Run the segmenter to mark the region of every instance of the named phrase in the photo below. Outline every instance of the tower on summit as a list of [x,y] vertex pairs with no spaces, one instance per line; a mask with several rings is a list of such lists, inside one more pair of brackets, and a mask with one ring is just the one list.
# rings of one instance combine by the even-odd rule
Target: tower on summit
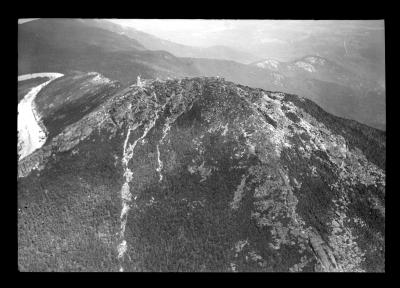
[[143,83],[141,82],[141,78],[139,74],[137,77],[137,84],[136,85],[141,87]]

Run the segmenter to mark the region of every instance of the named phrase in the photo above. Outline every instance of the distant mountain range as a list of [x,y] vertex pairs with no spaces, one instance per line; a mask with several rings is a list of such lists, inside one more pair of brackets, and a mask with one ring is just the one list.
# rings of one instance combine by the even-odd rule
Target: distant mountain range
[[248,64],[260,59],[260,57],[225,46],[219,45],[204,48],[202,47],[196,47],[184,45],[161,39],[150,34],[138,30],[131,27],[125,27],[106,20],[88,19],[81,19],[85,24],[114,32],[121,35],[125,35],[130,38],[138,41],[148,49],[153,51],[158,50],[166,51],[178,57],[201,58],[219,59],[230,60],[245,64]]
[[274,83],[282,86],[282,91],[289,91],[311,99],[320,105],[326,110],[336,115],[347,118],[351,118],[374,127],[385,130],[386,122],[385,87],[384,83],[378,81],[372,77],[367,77],[361,73],[357,73],[340,64],[323,57],[312,55],[308,55],[296,60],[288,62],[281,62],[274,59],[268,59],[252,63],[253,65],[272,72],[275,76]]
[[[234,61],[200,58],[185,58],[177,57],[166,51],[158,51],[144,50],[140,43],[126,36],[103,29],[88,25],[87,21],[66,19],[41,19],[19,25],[19,55],[18,62],[19,74],[53,70],[67,72],[72,70],[87,71],[97,71],[110,78],[120,81],[124,86],[136,81],[136,77],[140,74],[144,78],[158,78],[196,76],[219,76],[251,86],[270,85],[268,78],[272,79],[270,73],[249,65],[242,64]],[[89,33],[91,37],[86,37]]]
[[[286,62],[278,61],[275,68],[272,60],[260,60],[248,53],[222,46],[203,48],[191,47],[164,40],[132,28],[123,27],[105,20],[73,19],[40,19],[19,25],[18,66],[19,74],[47,71],[54,71],[65,73],[76,70],[85,72],[96,71],[111,79],[120,81],[123,87],[135,82],[138,75],[150,79],[174,77],[221,76],[228,80],[248,86],[302,95],[313,100],[328,111],[342,117],[356,120],[379,129],[385,129],[386,122],[385,109],[385,82],[370,71],[376,71],[372,68],[380,66],[380,58],[373,62],[367,60],[373,58],[360,40],[363,36],[359,36],[358,41],[352,40],[353,56],[346,62],[335,46],[330,51],[328,46],[318,46],[315,36],[297,40],[302,43],[297,51],[310,51],[309,46],[312,37],[318,49],[327,52],[325,57],[312,54]],[[312,63],[313,59],[320,59],[325,63]],[[284,44],[270,43],[269,48]],[[253,63],[248,65],[238,62]],[[235,60],[223,60],[222,58]]]

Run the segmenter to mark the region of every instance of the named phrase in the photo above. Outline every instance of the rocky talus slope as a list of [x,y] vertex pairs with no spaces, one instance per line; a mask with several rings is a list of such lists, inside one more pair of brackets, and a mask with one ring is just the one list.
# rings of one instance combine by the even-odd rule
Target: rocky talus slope
[[255,271],[259,272],[336,271],[384,271],[385,235],[385,133],[358,123],[333,116],[309,100],[293,95],[250,88],[217,78],[190,78],[181,80],[151,81],[120,90],[88,114],[68,126],[42,147],[19,163],[18,188],[18,261],[21,271]]

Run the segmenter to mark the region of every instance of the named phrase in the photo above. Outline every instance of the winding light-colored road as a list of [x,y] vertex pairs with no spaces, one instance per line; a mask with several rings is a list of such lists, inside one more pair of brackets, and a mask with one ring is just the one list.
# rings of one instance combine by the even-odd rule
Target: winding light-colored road
[[65,75],[59,73],[37,73],[33,74],[27,74],[18,76],[18,81],[26,80],[41,77],[47,77],[51,79],[31,89],[19,103],[18,106],[18,148],[19,160],[24,158],[42,146],[46,140],[46,134],[45,127],[40,122],[40,117],[35,108],[34,99],[41,89],[47,85],[52,81]]

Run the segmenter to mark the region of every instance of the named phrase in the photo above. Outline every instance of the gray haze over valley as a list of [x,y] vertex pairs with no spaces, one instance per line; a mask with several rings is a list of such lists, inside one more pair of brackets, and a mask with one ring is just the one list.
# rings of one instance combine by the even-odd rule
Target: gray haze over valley
[[[184,66],[194,66],[191,72],[181,68],[171,73],[162,73],[164,77],[179,74],[187,76],[197,75],[202,76],[219,76],[245,85],[297,94],[313,100],[329,112],[341,117],[355,120],[380,129],[385,129],[386,122],[385,105],[385,59],[384,24],[383,20],[248,20],[195,20],[119,19],[97,20],[84,19],[76,21],[76,25],[85,25],[99,28],[116,33],[127,43],[127,38],[137,41],[141,44],[141,50],[170,52],[171,56],[180,57],[187,61],[194,61]],[[112,50],[129,51],[133,47],[126,47],[114,42]],[[153,67],[161,65],[160,60],[155,60],[145,66]],[[101,43],[90,42],[90,45],[100,45]],[[29,21],[52,21],[35,19]],[[20,19],[20,23],[30,23],[25,21]],[[114,76],[118,81],[122,78]],[[103,49],[110,48],[103,45]],[[163,71],[172,69],[167,67]]]
[[23,271],[163,272],[385,272],[386,85],[385,78],[385,24],[383,20],[297,20],[109,19],[30,18],[18,20],[18,270]]

